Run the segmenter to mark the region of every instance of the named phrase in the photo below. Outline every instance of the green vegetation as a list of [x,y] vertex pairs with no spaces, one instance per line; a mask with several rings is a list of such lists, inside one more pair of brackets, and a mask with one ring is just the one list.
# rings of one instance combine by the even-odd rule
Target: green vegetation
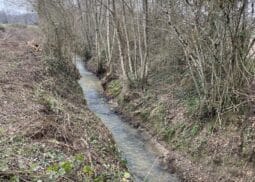
[[[137,125],[146,128],[156,137],[164,141],[170,147],[182,152],[194,163],[198,163],[205,168],[205,173],[213,176],[211,181],[249,181],[254,178],[254,135],[254,87],[255,64],[254,57],[254,22],[249,10],[255,6],[253,2],[236,0],[228,1],[206,1],[202,0],[190,1],[173,0],[168,2],[164,1],[133,0],[129,1],[101,0],[103,1],[79,0],[74,5],[72,1],[61,1],[41,0],[35,3],[41,22],[40,26],[46,38],[45,43],[45,50],[48,69],[50,74],[59,76],[53,81],[59,86],[67,77],[70,81],[77,76],[71,62],[74,53],[85,57],[88,68],[102,78],[106,93],[118,101],[120,109],[128,115],[139,120]],[[42,96],[40,100],[51,112],[55,112],[54,107],[59,106],[57,95],[72,100],[65,95],[73,95],[68,90],[71,85],[54,88],[54,93],[51,92],[50,96]],[[240,170],[242,175],[234,176],[229,168],[240,167],[244,160],[247,164]],[[93,166],[88,166],[83,169],[87,175],[95,174]],[[194,181],[208,181],[198,177]],[[58,165],[57,170],[62,169]]]
[[29,25],[19,24],[8,24],[7,26],[14,28],[22,29],[26,29],[28,26]]
[[40,39],[42,35],[34,28],[29,28],[12,27],[10,26],[6,28],[6,34],[10,35],[11,39],[6,42],[5,46],[0,45],[0,84],[4,85],[0,89],[0,98],[1,112],[5,113],[1,116],[0,125],[0,181],[99,181],[131,181],[131,177],[121,159],[110,133],[101,122],[88,109],[83,99],[83,93],[77,81],[79,75],[73,64],[61,61],[57,58],[43,52],[27,51],[28,47],[24,46],[22,42],[34,39]]
[[110,96],[115,97],[117,97],[121,92],[122,87],[121,84],[120,80],[114,80],[110,82],[107,86],[107,91],[108,91]]
[[6,30],[4,25],[0,24],[0,30],[1,32],[5,32],[5,30]]

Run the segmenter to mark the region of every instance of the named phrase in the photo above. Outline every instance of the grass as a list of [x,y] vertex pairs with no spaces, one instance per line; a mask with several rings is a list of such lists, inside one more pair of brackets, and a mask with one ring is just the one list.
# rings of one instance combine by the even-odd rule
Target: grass
[[175,132],[175,128],[170,127],[166,127],[162,134],[163,135],[163,139],[168,143],[170,143],[170,142],[174,136],[176,131]]
[[8,24],[9,27],[20,29],[25,29],[29,26],[24,24],[20,24],[16,23],[18,24]]
[[199,99],[200,98],[195,97],[191,96],[193,97],[185,98],[187,99],[183,100],[185,106],[186,106],[188,113],[188,115],[193,115],[198,111],[200,102]]
[[5,32],[6,30],[5,25],[1,24],[0,25],[0,32]]

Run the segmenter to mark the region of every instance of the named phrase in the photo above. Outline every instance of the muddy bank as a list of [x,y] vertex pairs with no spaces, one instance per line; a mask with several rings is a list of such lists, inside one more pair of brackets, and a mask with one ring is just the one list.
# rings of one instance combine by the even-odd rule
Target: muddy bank
[[[26,44],[27,42],[33,40],[42,46],[41,32],[35,27],[6,27],[4,31],[0,32],[0,132],[0,181],[35,181],[39,180],[48,181],[73,181],[96,180],[103,181],[107,180],[114,181],[130,180],[130,176],[126,170],[125,163],[120,158],[113,139],[110,133],[102,123],[87,107],[84,101],[81,89],[75,78],[61,73],[55,76],[48,72],[51,69],[47,63],[51,58],[44,55],[40,50],[36,50]],[[78,73],[73,73],[69,75],[74,75]]]

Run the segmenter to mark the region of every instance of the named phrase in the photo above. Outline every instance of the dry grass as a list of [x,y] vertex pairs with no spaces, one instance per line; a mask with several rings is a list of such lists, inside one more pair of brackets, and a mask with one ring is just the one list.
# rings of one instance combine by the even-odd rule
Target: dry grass
[[[128,97],[124,102],[117,97],[111,102],[118,103],[119,108],[124,115],[132,119],[128,120],[134,127],[141,127],[151,133],[154,137],[168,148],[170,152],[168,163],[171,169],[176,172],[188,181],[206,181],[210,182],[219,181],[239,181],[246,182],[255,179],[254,167],[255,161],[255,139],[255,125],[254,114],[247,120],[241,115],[237,113],[231,112],[225,114],[222,119],[222,124],[213,120],[199,121],[190,115],[195,111],[197,106],[196,97],[193,93],[184,93],[182,86],[192,84],[192,79],[181,80],[172,76],[173,72],[169,71],[173,65],[165,65],[164,69],[160,67],[158,71],[150,77],[149,84],[144,91],[132,89]],[[118,88],[111,82],[106,87],[106,94],[110,96],[114,96],[114,90]],[[241,136],[241,128],[245,126],[244,122],[248,124],[244,127],[243,138]],[[94,62],[90,61],[88,65],[92,70]]]
[[[49,76],[45,70],[41,52],[34,52],[30,47],[26,46],[26,42],[34,39],[40,44],[41,42],[40,33],[35,27],[23,28],[8,27],[5,32],[0,32],[0,143],[0,181],[16,180],[25,181],[39,180],[68,181],[81,181],[85,179],[109,180],[116,181],[121,180],[125,170],[120,160],[113,140],[109,132],[105,127],[87,108],[82,99],[82,93],[77,83],[69,79],[53,77]],[[69,89],[67,91],[62,88]]]

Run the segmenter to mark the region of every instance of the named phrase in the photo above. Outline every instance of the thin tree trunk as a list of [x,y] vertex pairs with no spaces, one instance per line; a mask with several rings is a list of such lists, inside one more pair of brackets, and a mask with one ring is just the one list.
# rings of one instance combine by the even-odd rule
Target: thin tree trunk
[[135,76],[134,75],[133,67],[132,62],[131,56],[130,45],[129,35],[127,29],[126,11],[126,9],[124,3],[122,2],[123,18],[123,22],[124,32],[126,40],[127,50],[127,55],[129,67],[131,77]]
[[116,28],[119,51],[120,60],[122,72],[122,94],[124,94],[128,92],[129,90],[129,81],[125,66],[125,60],[124,45],[123,36],[120,23],[118,18],[116,14],[116,9],[115,0],[112,0],[112,9],[113,17]]
[[143,33],[144,39],[143,37],[144,41],[144,51],[143,62],[142,62],[143,64],[141,65],[142,69],[141,74],[141,78],[142,84],[146,84],[144,83],[147,82],[148,67],[148,24],[147,26],[148,22],[148,0],[143,0],[143,15],[144,13],[143,22]]

